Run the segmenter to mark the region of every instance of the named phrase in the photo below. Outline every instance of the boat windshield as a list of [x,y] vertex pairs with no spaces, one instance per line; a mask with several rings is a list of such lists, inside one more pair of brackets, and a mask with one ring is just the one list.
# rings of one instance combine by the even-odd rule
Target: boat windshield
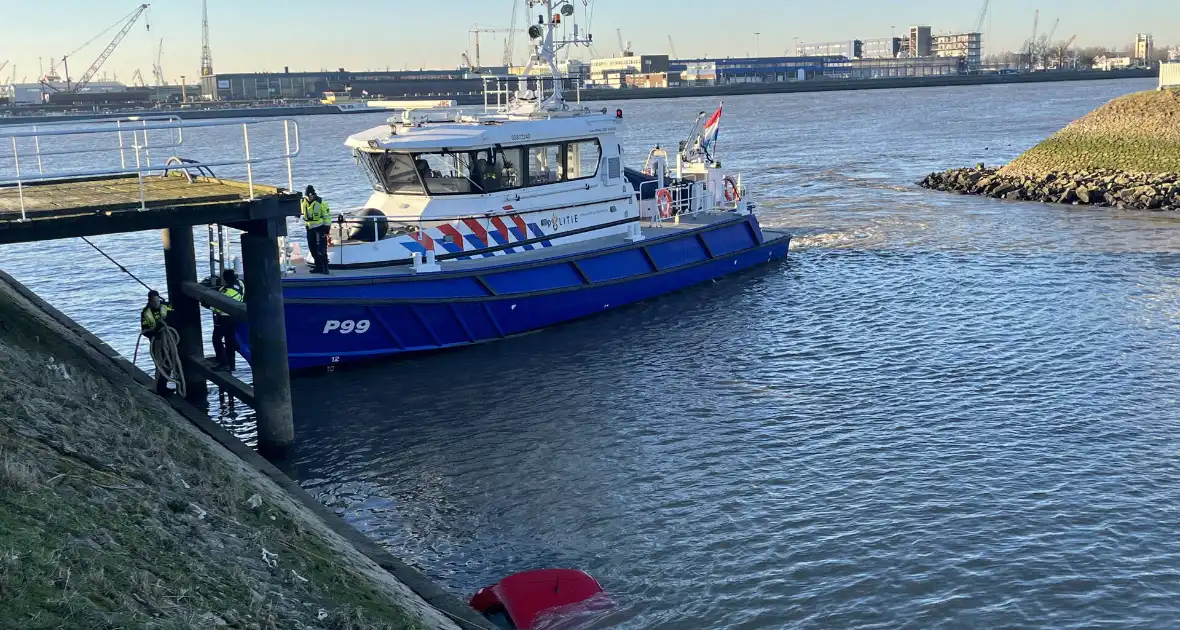
[[356,151],[356,159],[375,190],[392,194],[425,194],[433,196],[465,194],[480,194],[514,186],[509,176],[512,172],[504,173],[504,169],[491,158],[489,149],[458,152],[409,153]]

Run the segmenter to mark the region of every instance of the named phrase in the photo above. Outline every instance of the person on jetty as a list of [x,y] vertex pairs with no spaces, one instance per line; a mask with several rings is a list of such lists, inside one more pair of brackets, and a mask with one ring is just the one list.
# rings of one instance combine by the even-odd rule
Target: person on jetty
[[[141,312],[141,334],[148,339],[153,349],[159,344],[163,344],[163,335],[166,323],[166,319],[173,309],[163,301],[158,291],[150,289],[147,303]],[[168,387],[168,378],[161,366],[156,365],[156,391],[159,395],[167,397],[172,392]],[[152,352],[153,360],[160,355],[156,352]]]
[[[213,316],[213,322],[212,343],[217,361],[217,369],[232,372],[234,367],[234,356],[237,350],[234,333],[235,327],[235,321],[232,316],[216,308],[212,308]],[[218,291],[234,300],[240,302],[244,300],[245,289],[237,278],[236,273],[233,269],[224,269],[222,275],[222,283]]]
[[327,203],[320,198],[312,185],[308,185],[305,190],[304,198],[301,202],[301,208],[307,231],[307,239],[309,252],[314,259],[314,266],[310,273],[329,274],[327,252],[328,236],[332,219],[331,213]]

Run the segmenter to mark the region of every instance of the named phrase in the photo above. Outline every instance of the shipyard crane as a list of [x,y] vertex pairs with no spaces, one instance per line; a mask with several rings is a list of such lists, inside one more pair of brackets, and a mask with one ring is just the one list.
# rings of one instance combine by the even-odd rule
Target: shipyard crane
[[620,50],[621,55],[625,57],[632,56],[631,46],[631,42],[629,40],[624,46],[624,41],[621,33],[621,29],[616,29],[616,33]]
[[161,38],[159,44],[155,61],[152,68],[152,72],[157,86],[167,85],[162,68],[162,52],[163,38]]
[[1030,73],[1034,69],[1035,61],[1035,51],[1038,27],[1039,25],[1039,9],[1036,9],[1034,14],[1033,33],[1028,45],[1029,63],[1029,69]]
[[0,62],[0,70],[2,70],[6,67],[9,62],[6,60],[2,62]]
[[990,0],[985,0],[980,11],[973,30],[972,32],[982,33],[990,6]]
[[1046,37],[1046,42],[1051,42],[1057,28],[1060,22],[1060,18],[1057,18],[1054,23]]
[[147,87],[146,81],[144,79],[140,69],[137,68],[134,72],[131,81],[132,85],[136,87]]
[[668,44],[670,53],[672,59],[678,59],[678,55],[676,53],[673,41],[672,35],[670,33],[668,36]]
[[[75,92],[84,88],[93,78],[118,45],[130,30],[136,21],[151,5],[145,3],[140,5],[131,13],[105,29],[96,36],[62,58],[66,81],[66,92]],[[71,86],[71,81],[68,69],[68,58],[84,48],[113,28],[123,24],[112,40],[76,83]],[[150,32],[150,21],[148,21],[147,28]]]
[[[469,31],[475,35],[475,70],[482,70],[479,37],[480,32],[487,33],[508,33],[510,37],[517,29],[512,28],[508,29],[498,28],[480,28],[477,24]],[[508,45],[506,41],[506,46]]]
[[209,34],[207,8],[207,0],[202,0],[202,24],[201,28],[202,38],[202,47],[200,65],[200,76],[212,76],[214,73],[212,63],[211,49],[209,39]]
[[520,3],[513,0],[512,5],[512,13],[507,36],[505,39],[502,63],[506,68],[512,66],[514,47],[514,37],[517,27],[517,23],[518,7]]

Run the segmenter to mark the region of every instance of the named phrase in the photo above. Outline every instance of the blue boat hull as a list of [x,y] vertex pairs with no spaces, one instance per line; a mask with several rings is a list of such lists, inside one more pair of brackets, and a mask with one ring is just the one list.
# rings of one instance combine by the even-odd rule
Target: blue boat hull
[[[693,285],[787,256],[790,238],[787,234],[766,241],[753,215],[645,241],[566,256],[453,273],[294,280],[283,283],[290,369],[296,371],[485,342],[532,331],[686,288]],[[248,336],[243,326],[238,335],[243,355],[249,359]]]

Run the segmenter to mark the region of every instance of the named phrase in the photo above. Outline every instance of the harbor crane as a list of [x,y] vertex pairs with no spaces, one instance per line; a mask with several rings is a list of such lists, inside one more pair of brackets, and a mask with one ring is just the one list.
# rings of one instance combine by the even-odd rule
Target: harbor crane
[[[479,36],[480,32],[487,33],[508,33],[508,39],[505,43],[505,58],[511,61],[511,50],[510,48],[513,34],[520,29],[510,28],[506,29],[502,28],[480,28],[477,24],[469,31],[475,35],[475,66],[473,69],[477,71],[482,69]],[[509,62],[504,65],[510,65]]]
[[157,86],[167,85],[162,68],[162,52],[163,38],[160,38],[159,45],[156,57],[152,67],[152,73]]
[[1060,22],[1060,18],[1057,18],[1054,23],[1046,37],[1046,42],[1051,42],[1054,35]]
[[1029,41],[1028,46],[1028,52],[1029,60],[1028,69],[1030,72],[1034,70],[1035,62],[1035,52],[1039,22],[1039,9],[1035,9],[1032,37]]
[[982,33],[990,6],[990,0],[985,0],[980,11],[973,30],[972,32]]
[[670,54],[671,54],[671,58],[675,59],[679,58],[675,50],[673,39],[671,33],[668,36],[668,43]]
[[621,29],[616,29],[616,33],[621,55],[625,57],[629,57],[632,56],[631,46],[631,42],[629,40],[624,46],[624,41],[621,33]]
[[505,38],[502,65],[507,68],[512,66],[514,47],[514,37],[517,27],[517,19],[519,2],[512,2],[512,12],[507,37]]
[[[129,14],[105,29],[93,38],[61,58],[66,81],[66,92],[76,92],[82,90],[97,74],[102,65],[110,56],[118,45],[131,29],[136,21],[151,5],[145,3],[140,5]],[[68,67],[68,58],[72,56],[112,29],[122,25],[112,40],[76,83],[71,84]],[[150,20],[146,26],[150,32]]]
[[0,71],[1,71],[6,67],[9,62],[8,60],[4,60],[3,62],[0,62]]

